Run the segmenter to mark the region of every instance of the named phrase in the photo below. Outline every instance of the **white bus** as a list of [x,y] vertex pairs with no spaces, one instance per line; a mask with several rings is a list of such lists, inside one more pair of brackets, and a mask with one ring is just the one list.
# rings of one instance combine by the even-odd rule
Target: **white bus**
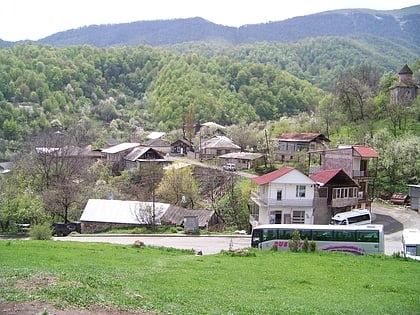
[[370,210],[366,209],[355,209],[355,210],[339,213],[332,217],[331,222],[330,220],[330,225],[349,225],[353,224],[356,225],[360,225],[371,224],[372,223]]
[[293,238],[293,231],[298,230],[300,234],[301,241],[298,247],[302,247],[305,237],[310,241],[315,241],[317,250],[337,251],[346,252],[359,255],[368,254],[384,254],[384,238],[383,225],[365,225],[361,226],[353,225],[342,226],[328,225],[289,224],[288,224],[268,224],[255,227],[252,232],[251,243],[251,247],[262,249],[271,249],[276,246],[278,250],[289,250],[289,240]]
[[402,254],[406,257],[411,258],[416,260],[420,260],[420,230],[418,229],[405,229],[403,230],[402,239]]

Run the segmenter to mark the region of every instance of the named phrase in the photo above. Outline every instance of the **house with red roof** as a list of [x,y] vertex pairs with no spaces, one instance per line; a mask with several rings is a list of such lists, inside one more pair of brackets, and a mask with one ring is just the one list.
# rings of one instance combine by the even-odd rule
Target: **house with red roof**
[[250,222],[253,227],[262,224],[286,224],[290,223],[305,224],[310,224],[314,223],[314,202],[316,182],[298,170],[292,167],[286,166],[280,169],[258,177],[250,179],[257,185],[256,190],[251,193],[251,198],[252,202],[251,209]]
[[358,184],[341,169],[332,169],[319,172],[316,174],[309,177],[317,183],[317,189],[315,193],[314,220],[314,224],[328,224],[331,217],[338,213],[348,211],[358,206]]
[[306,158],[306,152],[310,150],[318,150],[327,149],[330,141],[326,136],[320,133],[291,132],[281,134],[278,138],[274,139],[274,146],[275,150],[276,160],[284,162],[285,161],[293,161],[298,159],[299,153],[304,152]]
[[368,146],[354,145],[350,145],[346,146],[339,146],[338,148],[325,150],[313,151],[308,152],[309,156],[309,176],[315,175],[321,171],[338,169],[342,169],[347,175],[357,183],[358,187],[358,203],[357,208],[370,208],[370,204],[368,196],[373,192],[373,186],[369,189],[369,181],[376,177],[376,166],[379,155],[374,149]]

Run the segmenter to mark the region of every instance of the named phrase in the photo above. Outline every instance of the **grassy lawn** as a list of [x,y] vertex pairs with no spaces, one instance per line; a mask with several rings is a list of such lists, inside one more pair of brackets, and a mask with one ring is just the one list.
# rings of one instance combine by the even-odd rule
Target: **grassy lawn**
[[227,253],[205,256],[195,256],[193,252],[162,248],[125,246],[112,244],[44,241],[2,240],[0,244],[0,301],[27,301],[34,300],[52,303],[58,307],[116,306],[121,309],[145,309],[166,314],[420,314],[420,262],[385,256],[353,256],[345,254],[317,252],[313,253],[295,253],[251,250],[248,256],[232,256]]

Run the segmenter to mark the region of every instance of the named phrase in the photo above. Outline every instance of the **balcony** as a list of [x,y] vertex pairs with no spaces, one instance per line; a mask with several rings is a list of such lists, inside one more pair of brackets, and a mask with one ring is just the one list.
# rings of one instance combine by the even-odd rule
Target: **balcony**
[[369,177],[369,172],[366,170],[353,170],[353,178],[365,178]]
[[283,207],[313,207],[314,203],[314,199],[285,199],[279,200],[272,198],[268,198],[265,196],[261,197],[259,193],[257,192],[251,192],[251,199],[255,202],[261,206]]
[[357,206],[358,202],[358,198],[356,197],[351,197],[349,198],[340,198],[332,199],[331,202],[331,207],[338,208],[352,206]]

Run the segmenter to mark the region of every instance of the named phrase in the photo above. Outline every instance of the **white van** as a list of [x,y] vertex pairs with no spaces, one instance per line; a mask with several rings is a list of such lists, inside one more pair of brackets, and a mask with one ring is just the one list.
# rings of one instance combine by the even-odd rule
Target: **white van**
[[402,239],[402,249],[403,247],[402,253],[404,257],[411,258],[416,260],[420,260],[420,230],[418,229],[405,229],[403,230]]
[[370,210],[366,209],[356,209],[351,211],[339,213],[334,216],[330,221],[330,225],[365,225],[370,224],[372,223]]

